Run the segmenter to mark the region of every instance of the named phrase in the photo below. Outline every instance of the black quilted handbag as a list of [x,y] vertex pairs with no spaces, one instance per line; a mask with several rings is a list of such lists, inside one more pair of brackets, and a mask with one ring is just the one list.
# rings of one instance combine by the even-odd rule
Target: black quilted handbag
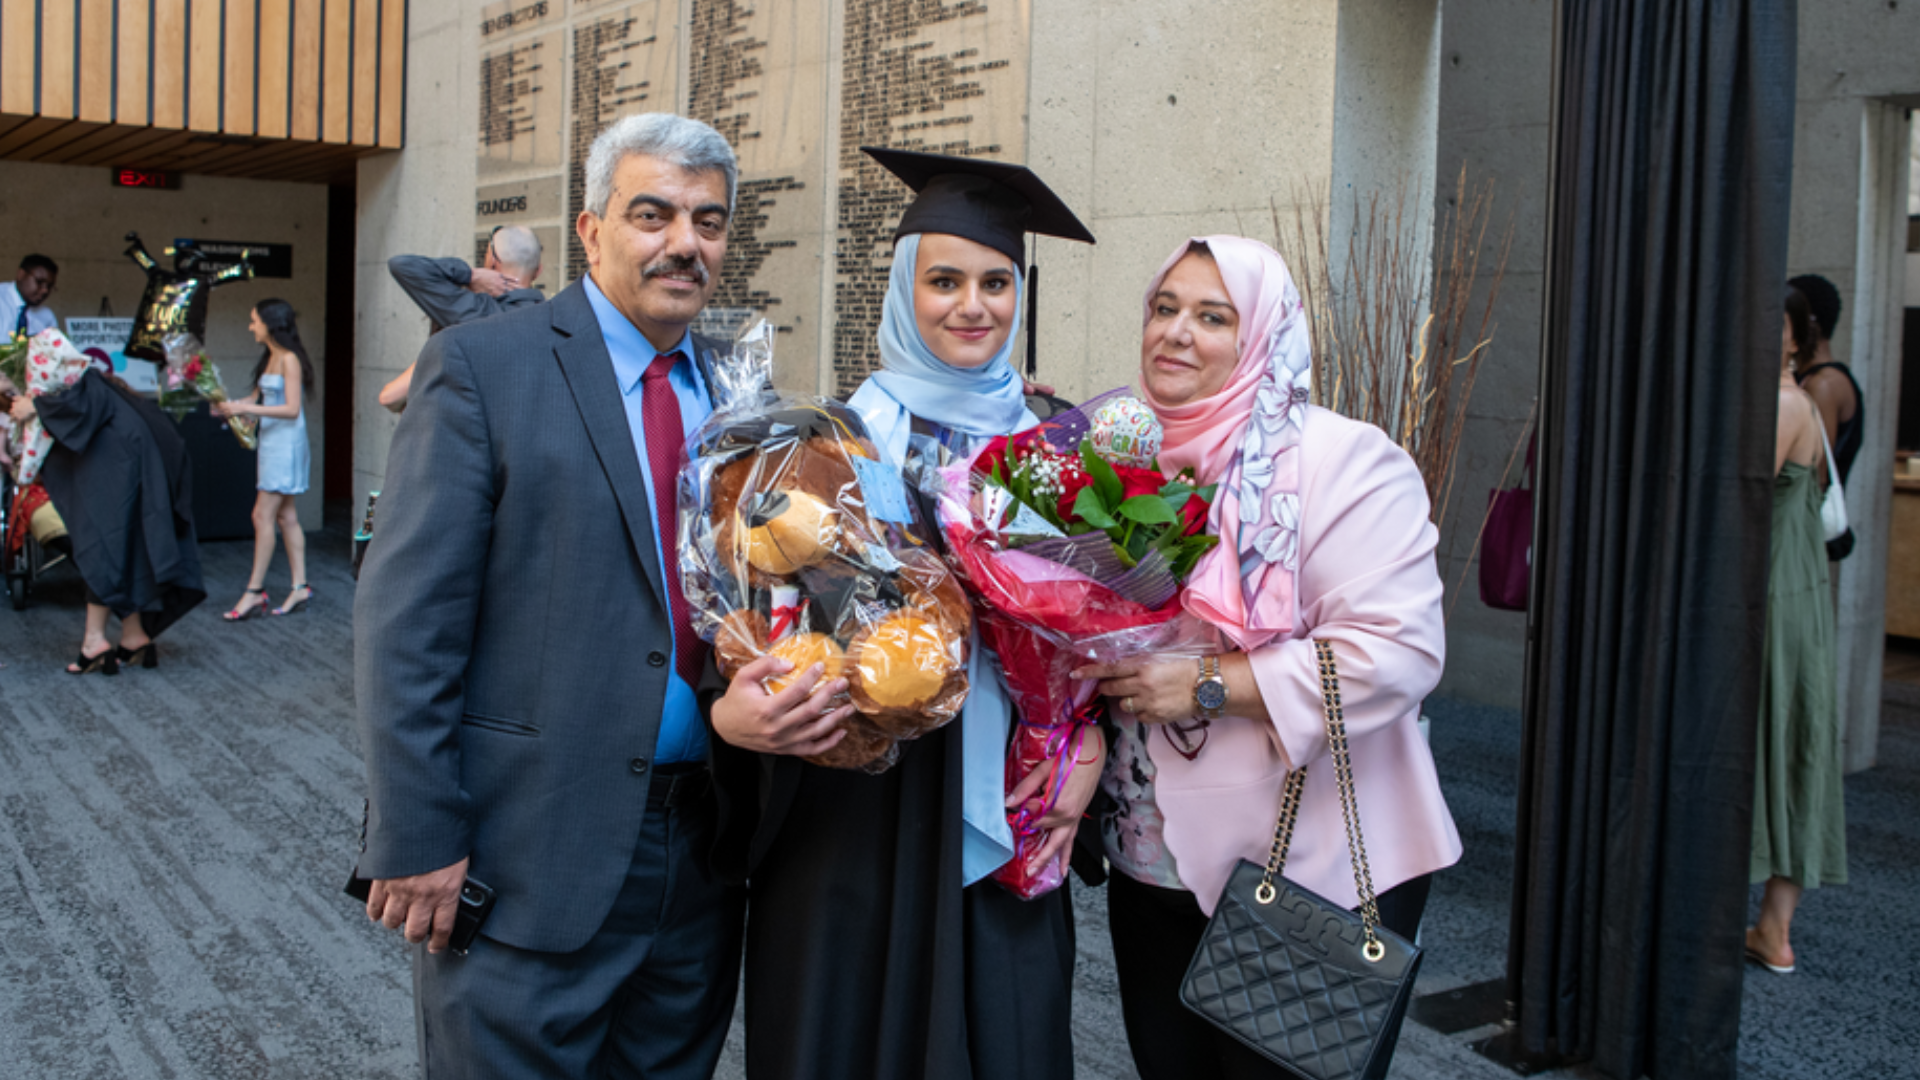
[[1385,1075],[1413,987],[1422,951],[1381,926],[1360,828],[1333,653],[1326,641],[1315,641],[1329,741],[1361,908],[1353,913],[1280,877],[1304,786],[1304,766],[1287,777],[1272,848],[1265,868],[1242,859],[1223,892],[1182,983],[1181,998],[1187,1007],[1265,1057],[1305,1080],[1377,1080]]

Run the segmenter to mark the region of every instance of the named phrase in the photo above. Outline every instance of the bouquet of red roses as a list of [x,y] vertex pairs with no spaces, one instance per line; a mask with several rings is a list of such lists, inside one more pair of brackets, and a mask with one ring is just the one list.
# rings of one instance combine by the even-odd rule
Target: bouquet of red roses
[[[179,422],[202,401],[223,402],[229,399],[216,366],[202,350],[199,340],[188,334],[175,334],[168,338],[157,404]],[[255,418],[234,416],[224,422],[240,444],[250,450],[257,448],[257,431]]]
[[1041,798],[1008,812],[1015,839],[1015,856],[994,875],[996,882],[1025,899],[1056,889],[1064,878],[1065,855],[1040,868],[1027,865],[1044,838],[1036,822],[1051,809],[1080,757],[1086,727],[1096,719],[1095,683],[1067,676],[1089,657],[1088,641],[1098,638],[1101,659],[1196,647],[1211,631],[1182,615],[1179,593],[1182,580],[1218,538],[1204,533],[1214,488],[1196,486],[1187,473],[1169,480],[1158,470],[1159,423],[1141,402],[1123,390],[1109,393],[1026,432],[993,440],[973,458],[921,476],[922,487],[933,495],[949,559],[976,601],[981,640],[997,654],[1019,717],[1005,769],[1009,792],[1043,762],[1055,763]]

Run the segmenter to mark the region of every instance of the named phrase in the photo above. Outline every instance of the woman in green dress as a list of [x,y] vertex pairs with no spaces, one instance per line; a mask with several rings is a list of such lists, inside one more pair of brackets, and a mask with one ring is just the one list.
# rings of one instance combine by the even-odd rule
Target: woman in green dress
[[1795,382],[1794,366],[1812,357],[1815,341],[1807,300],[1796,290],[1787,290],[1783,323],[1765,663],[1756,754],[1756,786],[1750,880],[1765,883],[1759,919],[1746,932],[1746,955],[1777,974],[1792,973],[1796,964],[1789,938],[1790,923],[1805,888],[1846,883],[1846,862],[1839,725],[1836,711],[1834,622],[1820,510],[1827,471],[1824,434],[1814,402]]

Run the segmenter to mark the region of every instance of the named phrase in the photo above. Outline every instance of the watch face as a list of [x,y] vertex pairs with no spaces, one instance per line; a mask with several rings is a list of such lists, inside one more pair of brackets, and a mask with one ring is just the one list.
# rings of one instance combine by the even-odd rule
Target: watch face
[[1203,710],[1218,710],[1225,706],[1227,699],[1227,690],[1223,681],[1216,679],[1200,681],[1196,686],[1194,696],[1196,702]]

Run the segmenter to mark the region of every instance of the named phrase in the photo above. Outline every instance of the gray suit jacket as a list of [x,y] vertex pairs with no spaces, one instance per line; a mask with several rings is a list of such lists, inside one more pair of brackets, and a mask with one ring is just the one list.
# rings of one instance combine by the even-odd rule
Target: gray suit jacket
[[[410,404],[396,431],[375,533],[358,584],[355,606],[355,662],[358,714],[368,772],[370,810],[360,875],[380,879],[428,872],[471,855],[470,875],[494,887],[499,898],[486,934],[516,947],[565,953],[583,945],[604,921],[630,865],[645,806],[670,653],[665,585],[654,553],[653,516],[610,359],[583,285],[577,282],[547,304],[524,307],[430,337],[418,362]],[[695,349],[704,372],[714,343],[701,337]]]

